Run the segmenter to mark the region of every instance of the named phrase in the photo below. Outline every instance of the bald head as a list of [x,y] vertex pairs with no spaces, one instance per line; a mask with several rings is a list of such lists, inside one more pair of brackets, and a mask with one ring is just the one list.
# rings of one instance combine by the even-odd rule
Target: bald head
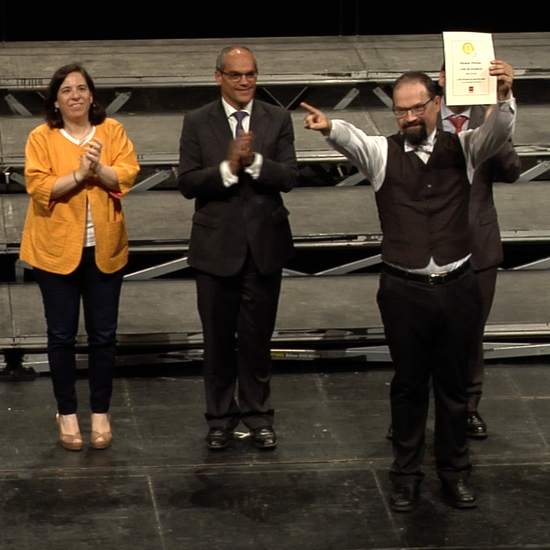
[[[221,72],[225,71],[226,55],[235,51],[241,52],[245,51],[254,57],[253,53],[248,47],[239,45],[228,46],[223,48],[218,55],[216,59],[216,70]],[[255,67],[257,71],[257,68],[255,58],[254,60]]]

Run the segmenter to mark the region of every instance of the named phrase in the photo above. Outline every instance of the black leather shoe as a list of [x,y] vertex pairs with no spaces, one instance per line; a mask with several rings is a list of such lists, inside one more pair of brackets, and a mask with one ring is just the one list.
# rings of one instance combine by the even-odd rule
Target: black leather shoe
[[477,506],[477,500],[474,492],[466,479],[461,479],[454,481],[443,481],[443,484],[445,491],[451,500],[453,505],[457,508],[473,508]]
[[221,450],[227,448],[230,444],[232,437],[232,431],[226,428],[220,427],[214,427],[209,429],[206,439],[209,449],[214,450]]
[[468,437],[476,439],[484,439],[488,437],[487,428],[486,424],[481,417],[478,412],[469,412],[467,420],[467,433]]
[[393,483],[390,501],[390,507],[393,511],[400,512],[410,512],[417,503],[419,495],[419,483],[407,481],[409,482],[399,482]]
[[260,449],[274,449],[277,445],[277,435],[272,427],[266,427],[262,428],[259,428],[252,431],[252,435],[255,446]]

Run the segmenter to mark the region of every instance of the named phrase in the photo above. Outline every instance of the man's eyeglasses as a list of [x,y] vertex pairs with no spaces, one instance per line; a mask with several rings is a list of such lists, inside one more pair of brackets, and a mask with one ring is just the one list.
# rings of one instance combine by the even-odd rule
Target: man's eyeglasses
[[232,82],[239,82],[243,76],[248,81],[254,81],[257,77],[258,73],[257,71],[253,71],[246,73],[232,72],[228,72],[220,71],[220,73],[224,75]]
[[410,108],[394,108],[393,111],[394,114],[398,119],[406,117],[409,111],[415,116],[420,116],[424,114],[427,106],[435,97],[435,95],[422,105],[418,105]]

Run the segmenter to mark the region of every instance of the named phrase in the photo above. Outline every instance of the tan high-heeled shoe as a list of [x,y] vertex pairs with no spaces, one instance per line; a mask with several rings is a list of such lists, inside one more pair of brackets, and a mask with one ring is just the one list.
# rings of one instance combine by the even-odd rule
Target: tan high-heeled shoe
[[92,447],[99,450],[108,448],[111,444],[112,440],[112,432],[110,426],[111,417],[109,413],[106,413],[108,424],[109,422],[109,430],[101,432],[93,430],[93,417],[94,413],[92,413],[92,430],[90,439],[90,443]]
[[74,434],[69,434],[63,433],[61,423],[61,416],[58,412],[56,415],[56,421],[58,425],[59,429],[59,440],[62,447],[68,450],[73,451],[80,451],[83,446],[83,442],[82,437],[80,431],[78,431]]

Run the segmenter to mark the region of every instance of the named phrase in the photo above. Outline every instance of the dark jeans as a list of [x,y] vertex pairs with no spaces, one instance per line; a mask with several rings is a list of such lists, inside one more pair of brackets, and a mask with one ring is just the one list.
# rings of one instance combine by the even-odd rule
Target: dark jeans
[[119,301],[123,274],[121,270],[113,274],[102,273],[95,264],[95,247],[84,248],[81,262],[75,271],[67,275],[61,275],[34,268],[34,273],[42,294],[47,325],[48,345],[48,357],[54,391],[60,414],[74,414],[77,410],[77,400],[75,388],[76,372],[75,348],[79,317],[80,301],[82,296],[86,331],[88,338],[90,405],[92,413],[108,413],[111,396],[116,349],[116,335]]

